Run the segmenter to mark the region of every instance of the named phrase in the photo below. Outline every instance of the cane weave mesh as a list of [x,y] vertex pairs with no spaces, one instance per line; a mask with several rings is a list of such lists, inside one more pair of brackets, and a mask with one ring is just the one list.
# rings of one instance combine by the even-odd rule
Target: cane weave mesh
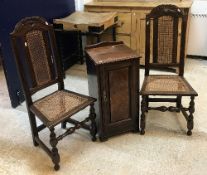
[[158,93],[164,93],[168,92],[169,94],[172,93],[187,93],[192,91],[189,87],[187,83],[179,76],[175,75],[152,75],[146,77],[144,82],[145,86],[145,88],[141,91],[149,93],[153,92]]
[[28,32],[26,35],[26,39],[29,52],[31,59],[32,66],[34,70],[35,79],[37,84],[38,85],[42,85],[50,81],[51,79],[50,67],[49,66],[46,49],[46,45],[43,37],[43,33],[41,31],[35,30],[34,31]]
[[67,115],[70,115],[71,112],[71,115],[74,111],[75,110],[82,105],[83,105],[89,101],[88,98],[83,97],[69,92],[63,91],[58,91],[54,93],[39,100],[35,102],[34,102],[33,106],[40,112],[50,121],[58,120],[59,119]]
[[158,40],[157,57],[157,62],[163,64],[167,64],[172,63],[173,57],[173,56],[177,56],[173,54],[173,18],[170,16],[163,16],[158,19]]

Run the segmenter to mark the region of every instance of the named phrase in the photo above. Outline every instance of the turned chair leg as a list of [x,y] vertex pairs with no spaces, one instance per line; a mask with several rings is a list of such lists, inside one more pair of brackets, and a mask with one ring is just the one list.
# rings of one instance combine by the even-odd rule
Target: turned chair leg
[[179,113],[181,109],[181,105],[182,97],[181,96],[177,96],[177,98],[176,107],[180,110],[178,111]]
[[146,96],[142,96],[141,109],[141,119],[140,123],[141,121],[140,126],[141,129],[140,134],[143,135],[145,134],[145,121],[146,123],[145,119],[146,121],[145,116],[145,112],[147,111],[147,107]]
[[95,118],[96,120],[96,115],[95,111],[94,104],[91,104],[90,107],[90,112],[89,117],[90,115],[91,124],[90,133],[92,137],[92,141],[96,141],[97,128]]
[[35,115],[31,112],[30,111],[28,112],[29,116],[30,123],[32,135],[33,143],[34,146],[38,146],[39,145],[36,141],[35,139],[36,137],[39,138],[37,127]]
[[189,113],[190,113],[187,120],[187,129],[188,127],[187,135],[190,136],[192,135],[192,130],[194,126],[194,123],[193,118],[194,120],[193,114],[195,111],[195,109],[194,96],[191,96],[191,100],[189,106]]
[[146,111],[144,111],[148,113],[149,101],[149,96],[146,96]]
[[79,44],[79,49],[78,47],[79,51],[79,55],[78,55],[80,62],[81,66],[84,62],[84,51],[82,41],[82,35],[80,31],[78,33],[78,38],[79,42],[78,40]]
[[56,146],[58,142],[57,137],[56,139],[56,135],[54,131],[54,128],[51,128],[50,131],[51,131],[50,136],[50,143],[52,147],[51,153],[52,155],[51,154],[52,161],[54,164],[54,168],[56,171],[59,170],[60,166],[59,167],[60,158],[57,147]]

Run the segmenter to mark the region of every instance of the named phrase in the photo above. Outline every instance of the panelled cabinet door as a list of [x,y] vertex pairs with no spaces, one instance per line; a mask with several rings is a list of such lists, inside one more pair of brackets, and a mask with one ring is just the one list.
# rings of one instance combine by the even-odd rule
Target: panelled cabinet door
[[137,52],[141,56],[140,60],[140,64],[143,65],[145,64],[145,22],[146,14],[147,14],[151,11],[149,10],[140,10],[138,11],[133,11],[132,14],[132,29],[131,44],[131,48]]
[[103,87],[103,92],[102,96],[103,102],[103,117],[104,119],[103,124],[105,129],[106,137],[120,133],[120,131],[125,132],[131,130],[138,130],[138,111],[137,107],[138,101],[137,103],[138,90],[137,92],[138,86],[137,79],[138,74],[136,66],[139,65],[134,62],[128,62],[124,64],[107,65],[103,69],[102,79]]

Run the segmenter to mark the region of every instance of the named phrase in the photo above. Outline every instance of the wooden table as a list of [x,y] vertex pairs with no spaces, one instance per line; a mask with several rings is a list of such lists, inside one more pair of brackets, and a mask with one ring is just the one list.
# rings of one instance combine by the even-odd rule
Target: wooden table
[[[82,36],[86,36],[87,38],[87,44],[92,44],[101,42],[101,38],[106,31],[111,28],[112,30],[112,40],[116,42],[116,31],[115,27],[118,19],[117,14],[116,12],[102,13],[81,12],[75,12],[70,15],[66,17],[59,19],[54,19],[53,21],[55,25],[61,25],[62,30],[61,33],[65,33],[73,31],[77,31],[78,45],[78,54],[75,54],[82,64],[84,62],[84,58],[82,40]],[[110,36],[111,38],[111,34],[110,32]]]
[[97,38],[97,42],[100,42],[100,38],[101,34],[109,28],[111,27],[114,29],[112,35],[113,35],[113,39],[115,42],[115,28],[114,26],[118,20],[117,13],[115,12],[102,13],[84,12],[79,12],[77,11],[68,16],[64,18],[59,19],[55,19],[52,21],[56,24],[62,24],[64,30],[78,30],[82,32],[82,35],[95,35]]
[[86,50],[86,59],[88,78],[89,94],[97,99],[95,106],[97,117],[97,121],[99,137],[101,141],[107,140],[108,137],[123,133],[129,131],[139,131],[139,56],[129,48],[121,42],[113,42],[111,43],[99,44],[95,46],[87,47]]

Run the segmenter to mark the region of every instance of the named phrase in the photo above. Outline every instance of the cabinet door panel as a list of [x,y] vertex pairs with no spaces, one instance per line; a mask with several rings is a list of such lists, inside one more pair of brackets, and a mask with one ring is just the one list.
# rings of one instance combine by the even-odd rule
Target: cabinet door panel
[[138,69],[139,63],[137,58],[132,61],[123,61],[119,63],[115,63],[108,65],[104,66],[101,72],[102,78],[101,77],[102,87],[102,97],[103,117],[104,135],[107,137],[122,133],[128,131],[133,130],[137,130],[139,123],[138,119],[139,111],[138,113],[139,105],[138,93],[139,91],[139,73]]
[[123,69],[109,71],[109,80],[110,88],[109,86],[110,100],[110,108],[111,114],[110,121],[111,123],[123,120],[129,118],[129,69],[127,68],[121,68]]
[[138,10],[140,11],[136,11],[132,12],[132,32],[131,43],[131,47],[132,49],[137,51],[137,53],[141,56],[140,63],[142,65],[144,65],[145,61],[145,22],[146,14],[150,12],[150,10]]

